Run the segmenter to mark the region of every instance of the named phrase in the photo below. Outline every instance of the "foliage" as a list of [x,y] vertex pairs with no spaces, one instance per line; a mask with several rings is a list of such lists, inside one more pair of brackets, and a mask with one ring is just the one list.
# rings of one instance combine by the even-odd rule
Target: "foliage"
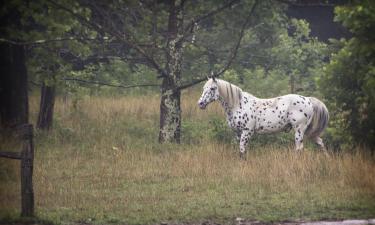
[[223,143],[230,143],[234,140],[235,136],[233,132],[228,126],[224,118],[222,117],[211,117],[209,121],[209,135],[212,140]]
[[[8,38],[25,42],[46,41],[72,37],[71,40],[49,42],[42,44],[28,45],[28,67],[31,80],[51,84],[57,84],[59,90],[66,96],[73,96],[76,103],[86,95],[111,95],[138,94],[144,92],[160,92],[159,88],[154,87],[125,89],[114,89],[103,85],[61,80],[66,77],[89,81],[107,83],[118,85],[139,84],[161,84],[160,74],[145,57],[133,46],[138,46],[160,66],[164,67],[169,59],[166,54],[168,40],[167,36],[169,8],[167,2],[143,3],[136,1],[112,1],[106,5],[98,1],[73,1],[69,0],[57,1],[36,0],[32,2],[12,1],[4,5],[0,13],[6,14],[12,8],[17,8],[22,16],[22,26],[12,25],[7,26]],[[308,23],[304,20],[288,19],[285,15],[286,5],[280,2],[268,1],[241,1],[215,14],[200,21],[184,33],[185,37],[182,42],[183,51],[181,77],[177,83],[188,83],[195,79],[205,77],[211,71],[217,71],[225,65],[238,38],[240,28],[254,2],[258,2],[246,28],[237,56],[230,69],[223,74],[223,78],[238,85],[246,91],[260,97],[270,97],[295,92],[305,95],[321,95],[316,89],[316,79],[321,74],[327,59],[327,46],[311,36]],[[184,23],[179,24],[179,29],[186,28],[191,21],[230,1],[220,4],[216,1],[205,1],[198,4],[186,1],[184,7]],[[188,121],[182,125],[182,132],[190,138],[195,132]],[[336,141],[341,129],[331,128],[330,137]],[[369,33],[353,22],[352,26],[360,33]],[[361,7],[359,11],[369,14],[367,7]],[[371,85],[366,90],[371,93]],[[128,34],[120,37],[119,33]],[[95,29],[95,24],[101,26]]]
[[316,38],[310,36],[310,30],[309,25],[305,20],[288,19],[283,16],[283,13],[274,9],[273,14],[278,15],[278,19],[274,19],[270,21],[266,19],[267,23],[262,22],[262,26],[254,28],[244,37],[243,46],[240,50],[237,62],[233,68],[225,72],[223,78],[240,86],[254,95],[261,97],[270,97],[293,92],[305,95],[317,95],[315,80],[322,72],[323,65],[325,65],[328,52],[328,46],[320,41]]
[[[271,50],[271,55],[273,58],[276,68],[283,71],[285,75],[289,77],[290,87],[290,92],[295,92],[299,89],[301,89],[311,93],[316,89],[313,81],[316,76],[320,72],[327,53],[327,47],[325,44],[310,36],[310,31],[308,23],[303,20],[291,19],[289,29],[293,32],[288,36],[288,30],[284,30],[279,36],[279,44],[274,46]],[[310,82],[305,82],[307,77]]]
[[375,1],[353,1],[348,5],[335,7],[336,21],[340,22],[352,32],[353,37],[348,40],[341,40],[336,46],[341,45],[338,51],[333,53],[330,64],[326,67],[324,76],[320,80],[320,86],[330,105],[332,120],[331,126],[335,129],[331,134],[339,141],[348,144],[362,144],[374,148],[375,146],[375,65],[374,61],[375,53]]

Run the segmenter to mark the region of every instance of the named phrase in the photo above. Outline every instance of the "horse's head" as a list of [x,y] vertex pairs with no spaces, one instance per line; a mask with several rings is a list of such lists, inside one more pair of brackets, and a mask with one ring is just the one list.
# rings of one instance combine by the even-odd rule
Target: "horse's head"
[[205,109],[208,104],[214,101],[219,99],[219,90],[217,80],[216,82],[215,78],[210,78],[206,83],[203,88],[203,92],[198,102],[198,106],[202,109]]

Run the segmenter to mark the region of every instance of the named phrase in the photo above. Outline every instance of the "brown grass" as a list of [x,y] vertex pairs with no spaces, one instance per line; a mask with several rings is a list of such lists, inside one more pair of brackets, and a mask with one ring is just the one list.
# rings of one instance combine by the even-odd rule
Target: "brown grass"
[[[360,150],[333,154],[328,157],[320,152],[307,149],[301,153],[296,153],[286,146],[265,146],[250,150],[246,161],[239,160],[237,145],[218,143],[210,139],[206,130],[202,130],[202,138],[195,145],[189,144],[175,145],[171,144],[161,145],[157,143],[158,106],[159,100],[158,96],[108,98],[100,97],[84,97],[79,104],[79,110],[74,110],[69,102],[57,101],[55,129],[48,134],[37,132],[34,179],[37,216],[58,223],[66,223],[70,221],[125,223],[135,224],[156,223],[163,221],[193,221],[211,219],[227,222],[238,216],[266,221],[304,219],[374,217],[375,213],[375,167],[374,158]],[[19,207],[19,164],[15,161],[0,159],[0,197],[0,218],[17,215]],[[199,94],[189,93],[182,98],[183,118],[210,126],[207,122],[212,115],[222,115],[222,109],[217,105],[213,105],[206,111],[197,110],[196,103]],[[37,107],[37,101],[32,97],[31,108],[34,118]]]

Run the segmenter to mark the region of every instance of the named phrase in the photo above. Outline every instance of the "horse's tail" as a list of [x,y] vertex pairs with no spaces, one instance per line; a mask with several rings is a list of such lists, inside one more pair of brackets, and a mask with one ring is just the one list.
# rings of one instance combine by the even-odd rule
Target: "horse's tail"
[[310,100],[313,106],[314,113],[311,121],[306,130],[305,134],[310,137],[318,137],[328,125],[329,118],[329,114],[327,108],[324,103],[319,100],[318,99],[313,97],[309,97]]

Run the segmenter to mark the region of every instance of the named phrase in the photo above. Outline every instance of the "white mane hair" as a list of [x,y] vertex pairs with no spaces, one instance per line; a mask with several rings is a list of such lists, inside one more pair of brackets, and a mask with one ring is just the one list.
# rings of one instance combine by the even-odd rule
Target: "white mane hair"
[[[237,86],[226,81],[220,79],[216,79],[217,84],[218,86],[219,94],[228,105],[231,108],[235,108],[239,106],[241,100],[242,94],[242,89]],[[213,82],[213,81],[211,78],[210,80]]]

